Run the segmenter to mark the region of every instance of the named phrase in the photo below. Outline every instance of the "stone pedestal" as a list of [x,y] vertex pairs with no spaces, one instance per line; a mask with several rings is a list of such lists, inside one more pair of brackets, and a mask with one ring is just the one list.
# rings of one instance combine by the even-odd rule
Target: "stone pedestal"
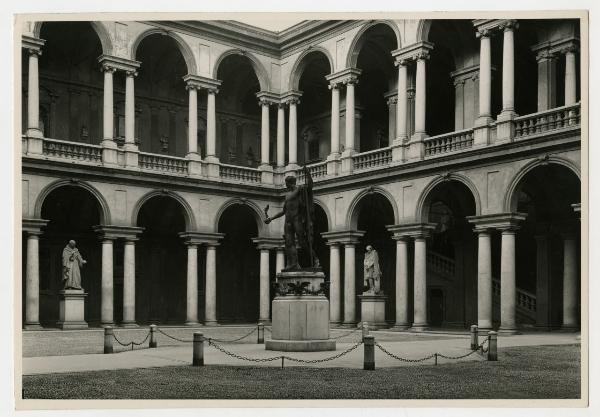
[[331,351],[336,349],[336,341],[329,338],[329,302],[324,295],[313,295],[314,292],[318,291],[325,278],[323,272],[317,271],[291,271],[277,273],[277,282],[286,288],[289,282],[297,283],[308,282],[307,294],[297,295],[292,294],[286,295],[277,295],[272,303],[272,339],[264,341],[266,350],[289,351]]
[[388,327],[385,321],[385,304],[388,297],[384,295],[366,294],[357,296],[359,297],[361,304],[361,322],[368,322],[369,329],[375,330]]
[[84,321],[85,302],[85,298],[88,294],[82,290],[68,289],[59,291],[59,317],[58,326],[62,329],[84,329],[88,328],[88,324]]

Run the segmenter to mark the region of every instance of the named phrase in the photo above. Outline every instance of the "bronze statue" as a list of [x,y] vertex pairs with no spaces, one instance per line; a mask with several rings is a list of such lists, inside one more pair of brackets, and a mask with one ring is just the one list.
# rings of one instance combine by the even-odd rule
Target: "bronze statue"
[[[314,250],[314,232],[313,228],[314,220],[314,207],[312,187],[313,187],[313,182],[309,171],[305,165],[302,170],[305,175],[305,185],[296,186],[296,177],[290,176],[285,178],[286,187],[288,191],[286,194],[283,210],[269,218],[267,213],[268,207],[265,210],[266,217],[265,223],[269,223],[273,220],[285,215],[284,239],[285,243],[286,266],[284,270],[288,271],[306,268],[320,267],[319,261]],[[296,239],[300,249],[299,254],[296,244]]]

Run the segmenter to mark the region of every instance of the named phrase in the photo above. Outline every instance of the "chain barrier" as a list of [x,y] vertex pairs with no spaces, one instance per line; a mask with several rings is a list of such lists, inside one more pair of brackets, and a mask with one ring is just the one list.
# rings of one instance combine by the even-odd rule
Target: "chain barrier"
[[272,334],[271,328],[270,328],[266,326],[265,325],[264,330],[265,330]]
[[357,328],[343,334],[339,336],[333,337],[332,338],[332,339],[337,340],[342,338],[353,334],[361,330],[362,330],[362,324],[357,327]]
[[127,347],[131,346],[131,350],[133,350],[134,346],[138,346],[142,345],[147,341],[150,336],[151,331],[148,331],[145,338],[140,342],[130,341],[132,342],[125,343],[121,342],[116,336],[114,333],[112,335],[114,339],[118,344],[122,346]]
[[488,339],[486,338],[478,347],[476,350],[469,351],[469,352],[463,355],[454,356],[450,356],[446,355],[436,352],[428,356],[422,358],[416,359],[410,359],[401,357],[396,355],[392,353],[387,350],[377,342],[374,343],[379,349],[389,356],[400,361],[412,363],[424,362],[435,357],[437,365],[437,358],[439,357],[451,360],[456,360],[468,357],[469,356],[480,351],[480,349],[482,353],[488,352],[489,348],[485,351],[483,346],[487,343]]
[[186,340],[175,337],[164,332],[159,328],[157,326],[156,330],[160,333],[167,337],[180,342],[185,343],[191,343],[194,341],[192,340]]
[[255,328],[250,331],[250,332],[243,336],[232,340],[225,340],[214,338],[206,338],[208,341],[213,340],[220,343],[232,343],[237,342],[248,337],[258,330],[258,328]]
[[345,355],[358,348],[364,342],[360,341],[346,350],[330,357],[317,359],[308,360],[295,358],[283,355],[264,358],[252,358],[244,356],[231,352],[214,342],[214,339],[207,339],[209,346],[211,346],[223,353],[231,357],[242,360],[259,363],[270,362],[278,360],[282,360],[282,368],[285,360],[286,359],[294,362],[312,364],[317,363],[321,363],[337,359]]

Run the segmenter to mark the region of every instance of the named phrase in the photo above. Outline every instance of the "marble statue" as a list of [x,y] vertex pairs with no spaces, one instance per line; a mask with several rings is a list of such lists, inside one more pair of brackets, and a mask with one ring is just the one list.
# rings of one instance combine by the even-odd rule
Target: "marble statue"
[[[273,220],[285,215],[284,237],[285,243],[286,271],[297,270],[304,268],[320,267],[319,261],[314,250],[313,238],[314,210],[313,194],[312,190],[313,182],[309,171],[305,165],[302,170],[305,175],[305,184],[300,186],[296,186],[296,178],[292,176],[285,177],[287,191],[282,211],[270,217],[268,214],[268,205],[265,209],[266,218],[265,223],[269,223]],[[300,257],[299,255],[296,243],[297,241],[300,248]]]
[[63,250],[62,257],[63,273],[62,277],[63,289],[76,289],[81,290],[81,275],[80,268],[88,262],[83,259],[76,246],[76,242],[74,240],[70,240],[67,245]]
[[381,281],[381,272],[379,264],[378,253],[371,245],[367,245],[364,261],[364,284],[366,289],[362,294],[372,294],[377,295],[382,294],[380,283]]

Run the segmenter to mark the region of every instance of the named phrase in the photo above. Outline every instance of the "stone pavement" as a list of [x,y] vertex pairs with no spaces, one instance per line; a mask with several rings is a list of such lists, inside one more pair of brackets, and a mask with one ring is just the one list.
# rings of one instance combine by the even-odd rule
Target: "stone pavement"
[[[119,369],[146,368],[156,367],[190,365],[192,358],[192,344],[179,342],[170,346],[162,344],[159,338],[159,347],[154,349],[141,349],[110,354],[80,354],[60,356],[40,356],[23,358],[23,375]],[[257,366],[281,367],[281,356],[310,360],[332,357],[354,346],[357,341],[361,340],[360,331],[344,336],[349,332],[342,330],[332,330],[332,337],[343,336],[337,344],[337,350],[333,352],[282,352],[266,351],[263,344],[256,344],[256,334],[249,337],[248,343],[217,343],[224,349],[237,355],[255,359],[278,358],[272,361],[260,362],[250,362],[230,356],[205,343],[204,352],[206,365]],[[416,359],[425,357],[436,352],[451,356],[457,356],[469,353],[470,337],[465,333],[457,333],[444,335],[428,333],[417,334],[380,331],[370,332],[382,346],[393,354],[409,359]],[[569,344],[579,344],[575,333],[537,333],[498,337],[498,347]],[[311,364],[299,363],[286,359],[285,366],[305,366],[363,368],[363,347],[359,346],[347,354],[331,361]],[[434,358],[418,363],[402,362],[390,357],[376,347],[376,367],[410,366],[417,364],[434,364]],[[486,357],[475,353],[459,361],[483,361]],[[439,364],[458,361],[438,358]],[[176,329],[162,328],[167,334],[175,333]],[[202,330],[206,336],[215,337],[206,328]],[[241,336],[252,328],[237,330]],[[187,334],[191,334],[191,329],[186,329]]]

